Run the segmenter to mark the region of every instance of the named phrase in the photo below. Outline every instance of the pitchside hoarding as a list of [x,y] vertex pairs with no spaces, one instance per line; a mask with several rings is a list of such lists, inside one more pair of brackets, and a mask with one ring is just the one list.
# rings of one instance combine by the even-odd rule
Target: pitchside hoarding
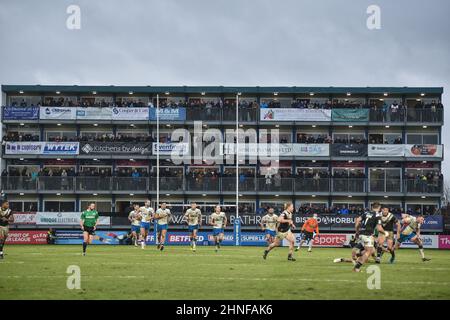
[[10,231],[6,240],[6,244],[10,245],[11,244],[47,244],[47,240],[48,230],[11,230]]

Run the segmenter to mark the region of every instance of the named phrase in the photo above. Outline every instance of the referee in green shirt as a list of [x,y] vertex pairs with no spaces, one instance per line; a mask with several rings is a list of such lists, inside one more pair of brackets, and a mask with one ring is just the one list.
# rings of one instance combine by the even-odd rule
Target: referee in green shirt
[[90,203],[87,210],[83,211],[81,215],[80,222],[81,229],[83,230],[83,256],[87,255],[86,254],[87,245],[92,243],[94,236],[99,217],[99,215],[95,208],[96,207],[95,203]]

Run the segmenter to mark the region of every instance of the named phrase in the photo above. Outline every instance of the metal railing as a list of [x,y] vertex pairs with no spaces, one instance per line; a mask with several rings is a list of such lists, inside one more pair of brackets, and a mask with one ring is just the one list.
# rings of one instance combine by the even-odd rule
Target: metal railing
[[[369,192],[396,193],[442,194],[443,184],[441,180],[399,179],[336,178],[281,178],[273,176],[269,177],[247,177],[239,179],[239,192],[248,193],[260,192],[267,193],[321,193],[365,193]],[[6,192],[41,192],[54,193],[93,192],[117,192],[130,193],[135,192],[139,193],[156,192],[156,177],[75,177],[45,176],[36,178],[16,176],[1,177],[1,191]],[[234,177],[183,177],[160,177],[160,192],[201,192],[205,193],[218,192],[236,192],[236,181]]]

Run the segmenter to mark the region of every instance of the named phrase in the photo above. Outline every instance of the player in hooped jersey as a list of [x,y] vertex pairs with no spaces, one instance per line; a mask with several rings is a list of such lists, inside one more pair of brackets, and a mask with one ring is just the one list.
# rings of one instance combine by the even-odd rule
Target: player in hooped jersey
[[277,226],[278,221],[278,217],[274,212],[274,208],[270,207],[268,209],[268,213],[264,216],[262,217],[260,225],[261,225],[261,229],[265,232],[265,238],[269,245],[275,241]]
[[314,238],[319,235],[319,230],[317,218],[317,214],[313,214],[313,217],[310,218],[306,220],[302,227],[301,232],[301,238],[297,248],[296,247],[296,251],[300,250],[301,246],[303,242],[307,242],[308,244],[308,252],[311,252]]
[[280,245],[283,239],[285,239],[289,242],[289,246],[288,261],[297,261],[293,256],[294,249],[295,243],[295,239],[293,233],[290,231],[296,228],[293,222],[293,215],[294,207],[292,203],[286,203],[284,206],[284,210],[278,218],[277,233],[276,237],[274,242],[270,244],[264,252],[263,257],[266,260],[267,256],[272,249]]
[[388,237],[388,233],[383,230],[381,223],[381,219],[379,213],[381,205],[377,202],[372,205],[372,211],[364,213],[356,219],[355,228],[355,236],[359,241],[359,243],[364,249],[361,256],[356,261],[353,271],[359,272],[362,266],[369,258],[375,251],[374,250],[375,240],[374,235],[377,230],[379,234],[384,234]]
[[134,204],[133,207],[134,211],[133,209],[129,214],[128,218],[131,224],[131,229],[132,241],[135,246],[138,246],[138,243],[140,234],[141,222],[140,207],[138,204]]
[[432,260],[425,257],[424,249],[423,246],[423,242],[420,236],[421,225],[424,223],[424,218],[421,214],[416,217],[408,214],[402,214],[400,238],[399,238],[395,248],[398,249],[402,243],[406,241],[410,241],[414,243],[419,247],[419,251],[421,255],[422,261],[425,262]]
[[0,209],[0,259],[3,259],[4,257],[3,251],[4,245],[8,236],[9,230],[9,225],[10,223],[14,223],[14,217],[12,213],[11,209],[9,209],[9,205],[8,201],[4,201],[1,206]]
[[168,229],[168,225],[171,214],[170,210],[167,208],[167,204],[166,203],[162,203],[160,208],[155,213],[154,217],[157,221],[157,249],[162,250],[163,252],[165,243],[167,231]]
[[221,242],[223,241],[224,237],[224,228],[226,227],[227,223],[227,218],[224,212],[221,211],[221,206],[217,205],[214,210],[215,210],[210,216],[209,222],[213,227],[213,235],[215,243],[215,251],[217,252],[220,248]]
[[381,233],[378,236],[378,242],[376,262],[379,263],[381,262],[381,257],[383,253],[384,249],[384,244],[386,240],[387,244],[387,249],[391,254],[390,263],[393,263],[395,260],[395,251],[394,245],[395,241],[394,234],[394,226],[396,226],[397,237],[395,238],[399,239],[400,235],[400,231],[401,225],[397,218],[390,212],[388,207],[384,206],[383,205],[381,217],[380,215],[381,224],[384,230],[388,235]]
[[190,233],[190,242],[192,251],[194,252],[196,251],[197,233],[199,228],[200,228],[202,220],[202,215],[200,209],[198,209],[196,204],[197,203],[193,202],[191,204],[191,208],[187,209],[185,214],[184,217],[188,225],[188,229]]
[[141,249],[145,249],[146,244],[146,240],[151,226],[151,222],[153,219],[154,214],[154,210],[151,206],[151,204],[150,200],[146,200],[145,205],[139,208],[139,213],[141,218],[140,227],[140,237]]

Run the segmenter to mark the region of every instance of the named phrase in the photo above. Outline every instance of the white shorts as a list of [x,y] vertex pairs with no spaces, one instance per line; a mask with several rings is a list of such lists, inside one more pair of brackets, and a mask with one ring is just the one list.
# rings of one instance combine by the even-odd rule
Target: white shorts
[[361,235],[359,237],[360,242],[364,247],[368,247],[370,248],[374,247],[374,238],[373,236]]

